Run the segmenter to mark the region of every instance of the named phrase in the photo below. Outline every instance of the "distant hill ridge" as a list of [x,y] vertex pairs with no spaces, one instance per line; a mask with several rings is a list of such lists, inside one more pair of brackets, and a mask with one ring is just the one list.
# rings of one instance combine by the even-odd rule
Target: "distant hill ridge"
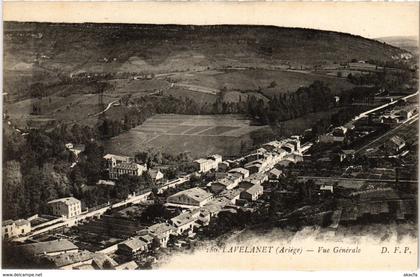
[[[5,69],[9,69],[18,62],[28,63],[33,61],[28,52],[33,51],[46,58],[42,61],[45,68],[55,69],[58,65],[64,71],[84,70],[99,71],[118,70],[120,65],[127,69],[127,62],[133,67],[142,65],[153,66],[171,63],[178,61],[185,66],[248,66],[264,64],[295,64],[310,65],[345,62],[352,59],[388,61],[406,51],[390,45],[351,34],[310,29],[253,25],[168,25],[134,24],[71,23],[4,22],[5,50]],[[103,65],[103,61],[114,61],[112,66]]]

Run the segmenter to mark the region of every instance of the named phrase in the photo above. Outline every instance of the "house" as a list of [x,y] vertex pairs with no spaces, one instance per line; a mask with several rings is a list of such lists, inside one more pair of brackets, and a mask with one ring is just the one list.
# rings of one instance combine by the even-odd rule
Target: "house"
[[222,156],[217,154],[213,155],[212,155],[208,157],[209,160],[213,160],[216,164],[218,164],[222,162]]
[[139,235],[139,239],[143,241],[149,246],[151,245],[153,241],[153,237],[147,234],[144,235],[140,236]]
[[222,156],[217,154],[210,156],[206,159],[199,159],[194,161],[194,163],[198,171],[198,172],[203,173],[208,172],[214,169],[215,170],[217,170],[220,163],[222,163]]
[[93,253],[89,252],[90,251],[82,250],[84,251],[76,252],[64,253],[57,255],[51,256],[47,256],[41,260],[43,260],[42,262],[52,266],[55,268],[60,269],[71,269],[86,265],[91,265],[91,264],[93,260]]
[[112,179],[117,179],[121,176],[124,175],[137,176],[141,176],[147,169],[148,168],[144,165],[140,165],[136,163],[132,162],[122,162],[117,164],[109,169],[109,178]]
[[344,149],[346,150],[342,150],[338,153],[339,161],[341,162],[345,160],[349,160],[354,159],[356,151],[352,149]]
[[236,200],[240,199],[240,193],[244,190],[239,188],[238,189],[226,190],[219,194],[219,197],[221,197],[225,198],[231,202],[233,204],[237,203],[236,202]]
[[345,139],[348,129],[345,127],[341,126],[333,129],[332,134],[334,138],[334,142],[343,142]]
[[167,198],[167,204],[169,204],[172,206],[180,206],[178,207],[186,206],[201,207],[203,206],[213,198],[212,194],[205,191],[205,190],[195,187],[190,189],[189,189],[176,193],[172,195]]
[[52,214],[56,216],[63,216],[69,218],[71,218],[80,214],[81,214],[81,202],[77,199],[73,197],[65,197],[67,198],[63,198],[52,200],[47,203],[50,208]]
[[221,179],[212,182],[211,187],[212,192],[217,193],[219,193],[224,190],[229,190],[234,188],[239,185],[239,183],[242,179],[242,175],[238,174],[228,174],[227,176]]
[[250,173],[249,170],[242,168],[236,168],[229,170],[228,174],[229,173],[233,173],[231,174],[237,173],[241,175],[242,177],[242,179],[244,179],[248,177]]
[[334,143],[334,135],[333,137],[332,133],[326,133],[328,134],[324,134],[320,135],[318,139],[320,143]]
[[261,185],[265,182],[268,181],[268,177],[266,174],[260,173],[256,173],[258,174],[253,174],[241,181],[239,185],[240,188],[248,189],[250,187],[254,185]]
[[103,158],[106,162],[106,167],[109,169],[117,165],[118,164],[123,162],[128,163],[134,162],[134,159],[131,157],[118,155],[110,154],[106,154]]
[[211,217],[212,217],[210,212],[206,209],[203,208],[199,210],[199,214],[197,220],[197,224],[201,225],[202,226],[206,226],[210,223]]
[[411,117],[417,113],[417,107],[415,106],[405,106],[407,107],[403,107],[398,113],[400,117],[404,120],[410,119]]
[[101,179],[95,184],[99,186],[104,186],[104,187],[108,186],[113,187],[111,186],[115,186],[115,182],[110,180],[103,180]]
[[2,238],[5,239],[16,237],[27,234],[27,233],[31,232],[31,222],[25,219],[19,219],[15,221],[11,220],[6,220],[2,222]]
[[138,268],[138,266],[136,262],[134,261],[130,261],[116,266],[113,268],[116,270],[134,270]]
[[218,164],[218,170],[224,172],[228,170],[226,169],[228,169],[230,165],[227,161],[224,161]]
[[78,252],[78,247],[68,240],[66,239],[60,239],[56,240],[26,244],[19,246],[19,247],[24,253],[33,257],[41,255],[53,256],[65,253],[74,253]]
[[79,154],[85,151],[85,145],[83,144],[78,144],[69,143],[65,144],[65,147],[77,157],[79,156]]
[[199,160],[195,160],[194,163],[197,168],[198,172],[203,173],[208,172],[213,169],[216,169],[217,167],[217,165],[214,160],[204,159],[197,159]]
[[399,123],[400,122],[400,118],[398,116],[394,115],[385,115],[380,118],[380,122],[387,125],[394,125]]
[[388,141],[384,143],[384,149],[392,154],[397,154],[401,149],[405,147],[406,144],[404,140],[400,137],[396,135],[392,137]]
[[147,250],[148,248],[148,244],[139,238],[137,237],[132,237],[118,244],[118,252],[122,254],[127,256],[131,256],[137,253],[137,252],[141,252]]
[[93,253],[93,257],[92,266],[94,269],[111,269],[118,265],[118,263],[113,259],[106,254],[97,252],[95,253]]
[[266,154],[268,152],[266,148],[260,147],[262,148],[259,148],[256,150],[255,151],[256,154],[261,155]]
[[276,168],[271,169],[268,173],[268,178],[271,179],[277,179],[282,175],[282,171]]
[[249,171],[250,174],[253,174],[261,172],[265,168],[266,164],[266,162],[261,159],[260,159],[248,163],[244,165],[244,168]]
[[257,184],[255,184],[241,192],[240,194],[240,198],[243,199],[250,201],[254,201],[258,199],[263,193],[263,188],[261,185]]
[[320,191],[323,192],[333,193],[334,190],[332,185],[321,185],[320,187]]
[[294,144],[289,142],[286,143],[280,148],[286,151],[287,153],[291,153],[295,151],[296,149]]
[[279,149],[283,146],[283,142],[276,141],[272,141],[267,143],[266,143],[262,145],[262,149],[263,148],[268,151],[272,152]]
[[162,172],[158,169],[149,169],[148,171],[148,175],[152,178],[151,179],[155,181],[155,182],[160,180],[163,179],[164,176]]
[[168,241],[170,237],[170,235],[176,235],[177,233],[177,229],[167,223],[158,223],[147,228],[147,230],[148,234],[158,241],[161,247],[166,247]]
[[250,163],[257,160],[259,160],[264,156],[260,153],[253,153],[255,154],[250,154],[244,157],[244,160],[247,162],[245,163]]
[[177,230],[177,234],[182,234],[187,231],[193,231],[193,226],[194,228],[195,221],[197,221],[199,215],[199,211],[195,211],[191,211],[183,213],[175,217],[174,217],[170,220],[172,224]]

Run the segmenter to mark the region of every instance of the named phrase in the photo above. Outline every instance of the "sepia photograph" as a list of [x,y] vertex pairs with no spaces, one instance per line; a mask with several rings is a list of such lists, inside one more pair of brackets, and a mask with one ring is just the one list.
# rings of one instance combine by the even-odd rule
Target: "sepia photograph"
[[419,2],[337,2],[232,2],[182,3],[155,2],[3,2],[2,123],[2,229],[1,268],[7,270],[37,269],[107,270],[417,270],[418,263]]

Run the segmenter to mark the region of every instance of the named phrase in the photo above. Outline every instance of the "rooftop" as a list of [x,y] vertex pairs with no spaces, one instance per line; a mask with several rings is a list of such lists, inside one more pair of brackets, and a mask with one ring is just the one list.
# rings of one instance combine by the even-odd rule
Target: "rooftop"
[[120,161],[127,161],[131,159],[131,157],[118,155],[110,154],[106,154],[103,158],[107,160],[112,159],[114,159]]
[[212,195],[212,194],[200,188],[196,187],[195,187],[177,193],[171,196],[171,197],[175,197],[179,196],[184,195],[193,199],[199,202],[201,202],[213,196]]
[[11,225],[15,222],[14,221],[9,219],[10,220],[5,220],[2,222],[2,226],[6,226]]
[[282,174],[282,171],[276,168],[274,168],[269,171],[269,172],[274,175],[279,176]]
[[210,160],[201,158],[194,161],[195,162],[200,164],[210,162],[208,161]]
[[137,263],[134,261],[130,261],[125,263],[124,263],[114,267],[116,268],[114,269],[119,270],[130,270],[137,269],[138,267]]
[[56,203],[58,202],[62,202],[66,204],[66,205],[70,205],[79,203],[81,202],[77,199],[73,197],[65,197],[67,198],[62,198],[49,201],[48,204]]
[[156,179],[156,178],[159,172],[160,173],[161,173],[160,170],[156,169],[149,169],[148,173],[149,175],[152,179]]
[[148,231],[153,234],[157,236],[164,234],[166,232],[170,231],[174,231],[174,227],[170,225],[167,223],[157,223],[159,224],[155,224],[149,227],[148,226]]
[[195,221],[195,219],[193,216],[191,212],[184,212],[186,213],[181,213],[181,214],[171,219],[171,222],[177,227],[182,226],[184,225]]
[[230,200],[231,200],[240,195],[240,193],[244,190],[240,189],[231,189],[233,190],[229,190],[223,191],[223,192],[219,194],[219,196],[224,197]]
[[47,259],[51,262],[57,267],[61,267],[69,265],[80,262],[88,261],[88,260],[92,259],[93,255],[91,252],[84,250],[83,251],[75,253],[65,253],[58,255],[52,256],[48,256]]
[[59,239],[57,240],[49,241],[26,244],[20,246],[24,251],[32,255],[38,255],[46,253],[50,253],[63,251],[76,250],[79,248],[67,239]]
[[229,169],[229,173],[240,173],[244,175],[249,174],[249,171],[247,169],[243,168],[235,168],[230,170]]
[[144,167],[136,163],[126,162],[122,162],[118,164],[113,168],[117,169],[130,170],[136,170],[142,167]]
[[397,136],[393,136],[389,141],[392,143],[396,144],[396,145],[400,146],[405,144],[405,142],[401,137]]
[[129,248],[135,250],[137,250],[147,246],[147,243],[141,240],[137,237],[132,237],[120,243],[121,244],[125,245]]
[[30,225],[30,222],[28,220],[24,219],[19,219],[15,221],[16,226]]
[[260,185],[256,184],[252,186],[245,191],[249,193],[252,194],[253,194],[263,190],[263,187]]

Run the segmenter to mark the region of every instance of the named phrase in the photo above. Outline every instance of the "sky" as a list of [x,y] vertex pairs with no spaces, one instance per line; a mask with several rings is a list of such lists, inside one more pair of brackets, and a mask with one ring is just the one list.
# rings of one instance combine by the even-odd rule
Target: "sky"
[[310,28],[343,32],[359,35],[370,38],[393,36],[419,36],[419,2],[331,2],[186,2],[63,2],[33,2],[4,2],[3,20],[54,22],[97,22],[132,23],[195,24],[199,25],[212,24],[252,24]]

